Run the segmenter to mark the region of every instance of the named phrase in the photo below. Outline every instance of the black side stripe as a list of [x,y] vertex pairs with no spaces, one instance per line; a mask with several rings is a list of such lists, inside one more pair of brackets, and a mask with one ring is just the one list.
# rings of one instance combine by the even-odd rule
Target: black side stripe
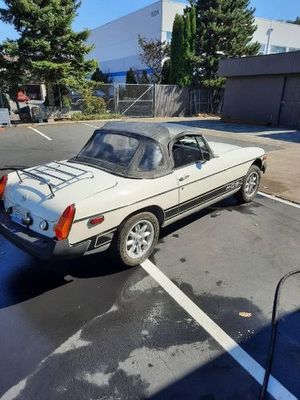
[[181,203],[178,205],[165,210],[165,214],[166,220],[168,220],[178,215],[197,207],[205,203],[220,197],[225,193],[229,193],[242,186],[243,178],[240,178],[220,187],[203,194]]
[[[233,166],[217,172],[207,176],[202,177],[194,181],[186,183],[185,185],[181,185],[180,187],[177,186],[173,188],[160,193],[158,193],[149,197],[146,197],[142,199],[132,203],[126,204],[122,206],[104,211],[101,211],[102,214],[106,214],[137,204],[148,200],[168,193],[176,190],[176,191],[180,188],[184,187],[209,178],[213,176],[226,171],[248,163],[255,160],[256,158],[249,160]],[[98,212],[97,214],[93,214],[79,219],[75,219],[73,223],[77,223],[93,217],[99,214]]]

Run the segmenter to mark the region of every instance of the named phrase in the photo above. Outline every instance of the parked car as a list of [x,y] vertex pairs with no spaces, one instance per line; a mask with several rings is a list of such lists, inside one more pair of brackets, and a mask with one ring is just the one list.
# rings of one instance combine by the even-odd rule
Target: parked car
[[69,258],[97,253],[110,248],[113,255],[126,265],[133,266],[142,262],[151,255],[159,236],[160,229],[188,215],[234,194],[243,202],[251,202],[257,193],[262,172],[266,171],[266,156],[263,149],[252,147],[245,148],[206,140],[200,130],[177,124],[158,124],[113,122],[96,131],[77,156],[61,162],[54,161],[44,165],[17,171],[3,177],[0,182],[0,199],[2,204],[0,214],[0,233],[13,243],[32,255],[42,258]]

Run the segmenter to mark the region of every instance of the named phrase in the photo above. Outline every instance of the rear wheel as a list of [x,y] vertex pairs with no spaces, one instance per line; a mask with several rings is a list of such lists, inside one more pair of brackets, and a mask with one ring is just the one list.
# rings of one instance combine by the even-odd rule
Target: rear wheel
[[259,168],[255,165],[252,165],[249,170],[243,181],[243,184],[241,188],[237,194],[235,195],[239,201],[243,203],[247,203],[253,201],[257,193],[259,187],[261,176],[261,172]]
[[151,255],[159,237],[159,224],[155,215],[149,212],[145,212],[134,215],[128,219],[121,225],[115,241],[115,245],[113,249],[114,254],[121,263],[127,266],[135,266],[143,262]]

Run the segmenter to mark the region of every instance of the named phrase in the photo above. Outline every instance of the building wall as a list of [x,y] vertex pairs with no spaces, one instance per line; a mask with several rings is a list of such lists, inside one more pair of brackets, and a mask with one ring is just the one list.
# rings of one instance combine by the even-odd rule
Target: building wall
[[254,35],[253,41],[258,41],[261,45],[261,54],[270,54],[281,53],[291,51],[300,50],[300,26],[298,25],[278,21],[274,21],[261,18],[256,18],[255,21],[257,26],[257,30]]
[[[141,70],[147,68],[139,61],[138,50],[138,35],[148,38],[156,38],[162,40],[171,41],[173,23],[176,13],[182,14],[186,4],[170,0],[159,0],[151,5],[92,30],[91,35],[88,41],[95,46],[94,50],[90,53],[89,57],[97,59],[103,72],[110,72],[113,79],[117,82],[125,81],[126,71],[131,68]],[[300,26],[281,22],[268,20],[256,17],[255,21],[258,28],[253,37],[253,41],[258,41],[261,45],[261,54],[291,51],[300,47]],[[269,45],[267,45],[269,37]]]
[[103,72],[108,72],[112,73],[112,77],[117,81],[123,81],[126,75],[126,71],[132,67],[138,70],[146,67],[141,64],[138,55],[138,35],[148,38],[154,38],[161,39],[161,25],[162,11],[161,0],[151,5],[142,9],[92,30],[88,42],[95,46],[88,57],[98,60],[98,61]]
[[176,2],[172,0],[163,0],[162,3],[162,40],[165,41],[170,42],[171,40],[172,34],[173,24],[176,14],[178,14],[182,15],[183,11],[186,6],[187,5],[181,2]]
[[278,124],[281,100],[284,86],[284,76],[256,76],[252,77],[232,77],[227,79],[226,84],[222,114],[224,118],[242,120],[274,125]]

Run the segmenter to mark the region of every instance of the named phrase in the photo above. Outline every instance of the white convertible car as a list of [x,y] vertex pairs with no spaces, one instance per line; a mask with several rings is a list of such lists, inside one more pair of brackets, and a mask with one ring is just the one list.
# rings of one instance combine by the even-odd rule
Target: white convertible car
[[263,149],[252,147],[242,148],[237,146],[207,141],[198,129],[176,124],[133,123],[113,122],[96,131],[78,155],[71,159],[18,170],[0,178],[0,234],[28,253],[41,258],[69,258],[92,254],[111,248],[113,254],[124,264],[131,266],[139,264],[151,254],[158,240],[160,228],[234,194],[243,202],[251,202],[257,193],[262,172],[266,171],[266,156]]

